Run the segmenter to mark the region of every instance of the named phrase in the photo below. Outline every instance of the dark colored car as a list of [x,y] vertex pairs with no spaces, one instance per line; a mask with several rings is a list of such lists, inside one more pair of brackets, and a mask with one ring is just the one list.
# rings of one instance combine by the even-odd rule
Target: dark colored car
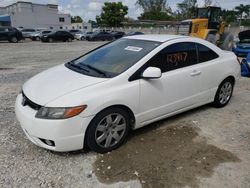
[[238,34],[239,40],[236,44],[234,48],[233,47],[233,51],[237,56],[242,57],[246,57],[247,55],[250,51],[250,30],[245,30],[247,31],[243,31]]
[[144,33],[142,32],[135,31],[137,32],[131,32],[126,35],[127,36],[140,35],[144,35]]
[[112,34],[105,31],[101,31],[99,32],[95,32],[91,35],[87,37],[86,36],[86,40],[91,41],[103,41],[107,40],[110,41],[114,39],[115,39],[113,35]]
[[111,32],[111,33],[115,39],[117,39],[121,38],[126,35],[124,32],[116,31],[115,31]]
[[7,41],[15,43],[18,42],[23,39],[22,33],[20,31],[13,27],[0,27],[0,41]]
[[41,41],[44,42],[53,42],[60,41],[67,42],[65,41],[70,42],[73,40],[74,40],[74,36],[70,33],[66,31],[54,31],[56,32],[52,32],[46,35],[46,34],[41,37]]

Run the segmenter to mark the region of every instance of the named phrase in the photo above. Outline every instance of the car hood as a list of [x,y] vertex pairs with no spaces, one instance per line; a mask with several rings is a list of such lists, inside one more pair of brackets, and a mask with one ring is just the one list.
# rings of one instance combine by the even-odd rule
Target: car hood
[[23,91],[27,98],[28,98],[35,103],[43,106],[52,101],[60,97],[72,92],[83,88],[92,86],[105,81],[110,80],[106,78],[101,78],[93,77],[81,74],[73,71],[69,69],[63,65],[58,65],[60,66],[55,67],[43,72],[36,75],[26,82],[23,87]]

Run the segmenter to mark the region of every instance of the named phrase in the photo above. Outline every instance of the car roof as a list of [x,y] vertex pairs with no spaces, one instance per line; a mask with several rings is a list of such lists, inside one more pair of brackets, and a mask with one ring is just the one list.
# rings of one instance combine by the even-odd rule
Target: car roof
[[182,38],[186,38],[189,36],[177,35],[173,35],[157,34],[151,34],[147,35],[148,34],[144,35],[140,35],[128,36],[124,38],[130,39],[145,40],[159,42],[165,42],[169,40],[177,39]]

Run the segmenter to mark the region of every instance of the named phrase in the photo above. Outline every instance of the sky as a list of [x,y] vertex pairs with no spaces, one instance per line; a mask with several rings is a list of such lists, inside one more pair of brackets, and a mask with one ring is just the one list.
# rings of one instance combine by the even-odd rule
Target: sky
[[[137,18],[142,12],[141,8],[135,5],[136,1],[137,0],[21,0],[24,1],[29,1],[34,3],[45,4],[50,3],[59,5],[59,10],[62,12],[69,13],[74,16],[78,15],[82,17],[84,21],[88,21],[90,19],[95,20],[96,15],[99,15],[104,2],[113,2],[122,1],[124,5],[127,5],[129,9],[128,14],[128,16],[133,18]],[[220,6],[224,9],[232,9],[240,4],[250,4],[250,0],[212,0],[215,5]],[[184,0],[167,0],[168,5],[173,9],[171,10],[176,10],[176,4],[181,2]],[[13,3],[17,1],[18,0],[0,0],[0,7],[8,5]],[[204,0],[197,0],[199,7],[203,5]]]

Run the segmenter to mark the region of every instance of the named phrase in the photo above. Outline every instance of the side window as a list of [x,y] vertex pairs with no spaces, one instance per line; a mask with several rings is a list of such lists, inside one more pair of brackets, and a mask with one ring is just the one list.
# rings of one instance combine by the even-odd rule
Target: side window
[[208,61],[215,59],[219,57],[217,53],[214,52],[214,51],[207,47],[201,44],[198,44],[197,42],[197,46],[199,57],[199,63],[205,62]]
[[165,72],[173,70],[184,67],[193,65],[197,63],[197,56],[196,47],[195,43],[189,42],[181,42],[183,43],[178,43],[168,46],[156,55],[148,62],[148,66],[151,66],[160,68],[162,72]]

